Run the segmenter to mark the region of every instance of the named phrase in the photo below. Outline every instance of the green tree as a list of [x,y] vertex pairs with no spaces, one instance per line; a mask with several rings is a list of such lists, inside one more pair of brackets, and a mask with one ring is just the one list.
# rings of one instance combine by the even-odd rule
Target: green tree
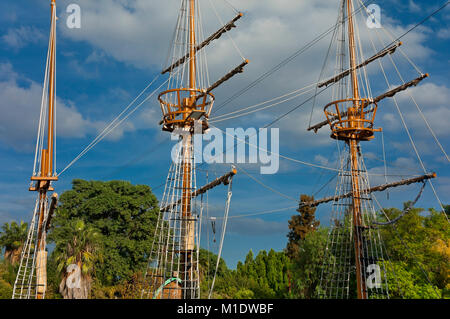
[[[421,208],[414,208],[394,224],[382,227],[381,231],[390,259],[393,263],[389,284],[392,298],[436,298],[440,296],[449,297],[450,279],[450,229],[445,215],[433,209],[426,211]],[[383,210],[390,219],[395,218],[401,214],[400,210],[393,208]],[[397,270],[398,274],[393,271]]]
[[247,255],[244,263],[239,262],[236,269],[233,273],[232,277],[237,288],[232,298],[242,298],[242,296],[249,296],[248,291],[252,291],[252,298],[284,298],[287,294],[289,281],[287,273],[289,266],[289,260],[284,252],[275,252],[272,248],[268,253],[264,250],[260,251],[255,258],[251,249]]
[[9,261],[13,265],[17,264],[20,260],[20,256],[25,242],[27,237],[27,232],[28,224],[22,221],[18,225],[14,220],[10,224],[6,223],[2,226],[2,231],[0,234],[0,247],[5,248],[4,255],[4,259]]
[[147,264],[148,256],[151,249],[158,211],[158,201],[147,185],[134,185],[125,181],[88,181],[76,179],[72,183],[72,189],[63,193],[60,198],[60,204],[53,221],[53,225],[63,225],[75,219],[81,219],[87,227],[91,227],[100,234],[100,241],[102,242],[101,253],[104,262],[95,262],[96,274],[95,278],[99,281],[101,286],[112,286],[131,280],[136,272],[144,272]]
[[[52,254],[57,266],[57,271],[61,276],[59,291],[64,299],[88,299],[91,288],[92,276],[96,260],[101,260],[100,249],[101,246],[99,233],[91,226],[87,226],[81,219],[74,219],[64,224],[54,223],[54,229],[49,237],[50,241],[56,242],[56,246]],[[71,265],[76,265],[77,268],[70,269]]]
[[[200,276],[201,294],[201,298],[207,298],[209,294],[210,289],[214,275],[218,256],[215,254],[205,249],[200,248],[199,255],[199,268]],[[234,289],[229,289],[230,287],[229,283],[231,275],[231,272],[228,268],[223,258],[221,258],[219,264],[213,293],[212,298],[225,298],[230,297],[233,293]]]
[[315,212],[317,208],[301,204],[313,201],[314,197],[307,196],[302,194],[300,197],[300,206],[298,210],[299,214],[297,215],[293,215],[289,221],[289,225],[288,226],[290,230],[287,236],[288,238],[288,243],[286,249],[288,257],[291,257],[297,254],[298,249],[300,241],[305,239],[308,233],[316,230],[319,226],[320,222],[315,219]]
[[292,278],[291,297],[306,299],[317,298],[317,290],[320,282],[322,267],[324,260],[327,237],[327,228],[319,228],[317,231],[308,233],[304,239],[300,242],[296,254],[291,257],[291,261],[290,274],[292,274]]
[[440,290],[423,280],[423,276],[418,269],[412,269],[407,263],[400,261],[395,261],[390,263],[386,263],[387,276],[390,298],[415,299],[434,299],[442,297]]
[[14,282],[16,273],[15,270],[16,266],[15,268],[9,261],[4,260],[0,260],[0,299],[10,299],[12,295]]

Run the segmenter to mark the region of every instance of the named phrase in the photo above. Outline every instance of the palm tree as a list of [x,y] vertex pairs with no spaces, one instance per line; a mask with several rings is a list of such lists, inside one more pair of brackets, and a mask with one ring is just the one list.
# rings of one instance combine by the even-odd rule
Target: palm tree
[[2,231],[0,234],[0,247],[5,249],[4,255],[4,259],[9,261],[13,266],[19,262],[22,249],[27,237],[27,232],[28,224],[22,221],[18,225],[14,220],[10,224],[6,223],[2,226]]
[[87,226],[82,220],[76,219],[64,225],[59,225],[54,227],[49,237],[50,240],[56,243],[55,249],[52,255],[56,262],[58,274],[59,272],[62,278],[59,287],[59,291],[64,299],[87,299],[90,293],[95,261],[101,260],[99,234],[93,228]]

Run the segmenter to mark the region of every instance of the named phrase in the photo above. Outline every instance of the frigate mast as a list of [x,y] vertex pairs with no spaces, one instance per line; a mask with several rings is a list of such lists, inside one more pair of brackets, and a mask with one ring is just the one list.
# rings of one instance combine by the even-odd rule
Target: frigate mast
[[[54,159],[55,149],[55,99],[56,95],[55,88],[56,42],[56,5],[55,0],[51,0],[51,23],[45,75],[37,140],[33,172],[29,190],[37,192],[37,199],[28,231],[27,238],[22,250],[20,263],[14,286],[12,299],[41,299],[45,298],[47,283],[47,268],[46,234],[50,224],[50,221],[57,204],[57,194],[55,193],[49,198],[48,192],[54,191],[51,183],[58,180],[56,172]],[[44,147],[46,136],[46,149]]]
[[[145,278],[146,287],[142,293],[142,298],[165,299],[194,299],[200,297],[200,280],[198,258],[200,243],[199,228],[202,214],[196,208],[195,198],[219,184],[231,185],[231,181],[237,170],[233,168],[230,172],[197,190],[194,146],[195,136],[201,136],[209,128],[208,121],[215,98],[211,91],[235,75],[242,72],[244,67],[249,61],[245,59],[241,64],[216,82],[210,85],[204,47],[235,27],[235,22],[244,15],[240,12],[233,19],[207,38],[203,40],[203,34],[199,0],[182,0],[172,45],[169,55],[169,66],[163,70],[162,74],[169,73],[168,89],[160,93],[158,97],[163,116],[161,123],[162,129],[178,136],[180,140],[172,154],[172,163],[167,177],[165,189],[160,205],[160,210]],[[228,203],[231,196],[229,191]]]
[[[333,40],[338,37],[337,53],[335,73],[333,77],[318,84],[319,88],[338,83],[333,92],[333,101],[323,108],[327,120],[307,128],[316,132],[327,124],[331,129],[331,138],[344,142],[347,150],[341,153],[338,181],[335,196],[301,204],[313,206],[332,201],[332,216],[322,271],[319,293],[322,298],[350,298],[355,297],[359,299],[380,298],[389,298],[389,291],[387,281],[387,268],[388,258],[381,239],[377,217],[372,199],[372,193],[394,187],[422,182],[435,177],[433,172],[415,178],[373,187],[370,187],[368,175],[361,149],[360,142],[373,140],[375,132],[380,132],[381,128],[373,128],[379,102],[421,82],[429,74],[422,74],[417,78],[376,97],[372,96],[366,65],[387,55],[393,54],[402,43],[397,40],[365,61],[357,26],[354,21],[355,12],[352,0],[341,0],[339,22]],[[344,67],[344,63],[348,63],[348,68]],[[350,75],[350,82],[345,81]]]

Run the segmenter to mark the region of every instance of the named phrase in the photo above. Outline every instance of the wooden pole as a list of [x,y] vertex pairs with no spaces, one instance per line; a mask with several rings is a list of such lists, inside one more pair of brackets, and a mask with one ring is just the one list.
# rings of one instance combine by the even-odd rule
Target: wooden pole
[[[41,177],[45,178],[53,175],[54,136],[54,120],[55,92],[55,64],[56,22],[56,5],[55,0],[51,0],[51,25],[50,38],[49,88],[48,94],[49,102],[48,106],[47,141],[47,149],[43,149],[41,161]],[[38,181],[39,199],[39,216],[37,238],[36,269],[36,295],[37,299],[43,299],[45,295],[47,277],[46,260],[47,258],[45,238],[44,238],[46,230],[44,225],[47,209],[46,205],[47,201],[47,192],[51,182],[47,180],[45,181]]]
[[[369,194],[373,192],[380,192],[385,190],[391,188],[423,182],[429,179],[435,178],[437,173],[429,173],[424,175],[408,179],[398,181],[377,186],[372,187],[368,189],[364,189],[361,193],[367,193]],[[340,199],[351,197],[353,196],[353,192],[349,192],[338,196],[332,196],[309,202],[304,202],[300,203],[300,207],[309,206],[313,207],[329,202],[333,201],[337,201]]]
[[53,169],[54,140],[54,117],[55,95],[55,57],[56,59],[55,50],[55,27],[53,17],[56,13],[55,14],[56,7],[55,2],[56,1],[52,0],[51,7],[51,14],[52,18],[50,47],[50,59],[49,82],[49,99],[48,122],[48,139],[47,144],[49,156],[48,159],[48,167],[47,176],[52,175]]
[[[360,194],[359,175],[358,148],[359,142],[356,135],[354,134],[347,142],[349,146],[351,159],[352,191],[353,194],[352,199],[354,238],[354,243],[357,285],[357,293],[358,299],[367,299],[367,296],[365,280],[365,269],[362,269],[361,261],[363,257],[362,250],[362,243],[361,228],[362,224]],[[359,119],[361,112],[360,107],[362,107],[360,100],[357,74],[356,51],[352,9],[352,0],[347,0],[348,28],[350,63],[352,85],[353,97],[353,107],[350,107],[348,111],[348,117],[350,121],[348,122],[349,128],[352,128],[359,125],[357,121],[351,121],[353,120]]]
[[[194,249],[195,233],[195,224],[192,219],[191,209],[192,191],[192,153],[191,155],[192,140],[191,125],[188,124],[184,126],[188,133],[183,136],[183,161],[182,165],[183,169],[182,198],[182,220],[181,224],[182,230],[181,264],[182,270],[181,277],[184,289],[182,294],[185,299],[191,299],[191,288],[193,277],[192,270],[192,253]],[[190,97],[183,106],[185,108],[194,108],[196,101],[196,92],[194,91],[196,87],[196,49],[195,22],[195,0],[189,0],[190,5],[189,14],[189,47],[190,51],[189,72],[189,79]],[[186,118],[187,111],[183,115]]]
[[[189,39],[190,53],[190,57],[189,70],[190,78],[189,84],[191,89],[195,89],[196,85],[196,47],[195,24],[195,0],[189,0],[190,2],[190,34]],[[195,96],[195,92],[191,91],[191,97]]]

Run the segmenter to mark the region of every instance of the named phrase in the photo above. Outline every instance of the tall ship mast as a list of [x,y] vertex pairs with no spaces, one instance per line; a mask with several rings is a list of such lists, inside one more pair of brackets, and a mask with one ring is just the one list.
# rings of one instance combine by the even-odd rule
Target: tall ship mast
[[303,205],[316,206],[323,203],[332,202],[332,216],[322,271],[319,293],[321,298],[347,298],[372,299],[389,298],[388,274],[388,256],[380,234],[380,223],[378,222],[372,193],[394,187],[423,182],[435,177],[433,172],[415,178],[373,187],[369,183],[369,178],[360,142],[374,140],[374,132],[381,132],[382,128],[375,128],[374,123],[378,108],[378,103],[389,97],[393,97],[398,93],[416,85],[429,75],[420,73],[419,77],[387,92],[377,97],[373,97],[366,65],[392,54],[403,44],[397,40],[368,59],[364,58],[358,26],[354,19],[356,14],[353,0],[341,0],[338,22],[332,41],[337,49],[334,76],[318,84],[318,89],[333,85],[333,100],[324,107],[325,121],[307,128],[316,132],[324,126],[330,127],[332,139],[345,142],[345,150],[341,153],[339,161],[340,165],[335,196],[300,204]]
[[58,180],[55,164],[55,100],[56,94],[55,90],[56,42],[56,5],[55,0],[51,0],[51,16],[50,33],[43,90],[34,164],[29,190],[38,193],[32,217],[27,234],[27,238],[22,250],[20,262],[13,290],[13,299],[45,299],[47,284],[47,261],[46,236],[52,216],[56,207],[58,195],[54,193],[50,198],[49,193],[54,191],[52,183]]
[[[167,89],[159,94],[158,99],[163,116],[161,123],[163,130],[179,136],[180,141],[174,154],[167,178],[156,229],[145,280],[147,287],[142,293],[142,298],[165,299],[193,299],[200,298],[200,279],[198,259],[199,259],[201,213],[195,203],[196,198],[210,189],[221,184],[231,185],[231,180],[236,173],[235,169],[200,188],[196,184],[196,166],[194,147],[195,135],[202,135],[209,128],[208,121],[215,98],[212,91],[238,73],[242,73],[244,66],[250,62],[246,60],[214,83],[210,85],[205,51],[205,47],[232,29],[243,14],[239,13],[231,20],[210,36],[204,40],[199,0],[182,0],[167,66],[161,74],[170,74]],[[231,196],[229,191],[228,205]]]

